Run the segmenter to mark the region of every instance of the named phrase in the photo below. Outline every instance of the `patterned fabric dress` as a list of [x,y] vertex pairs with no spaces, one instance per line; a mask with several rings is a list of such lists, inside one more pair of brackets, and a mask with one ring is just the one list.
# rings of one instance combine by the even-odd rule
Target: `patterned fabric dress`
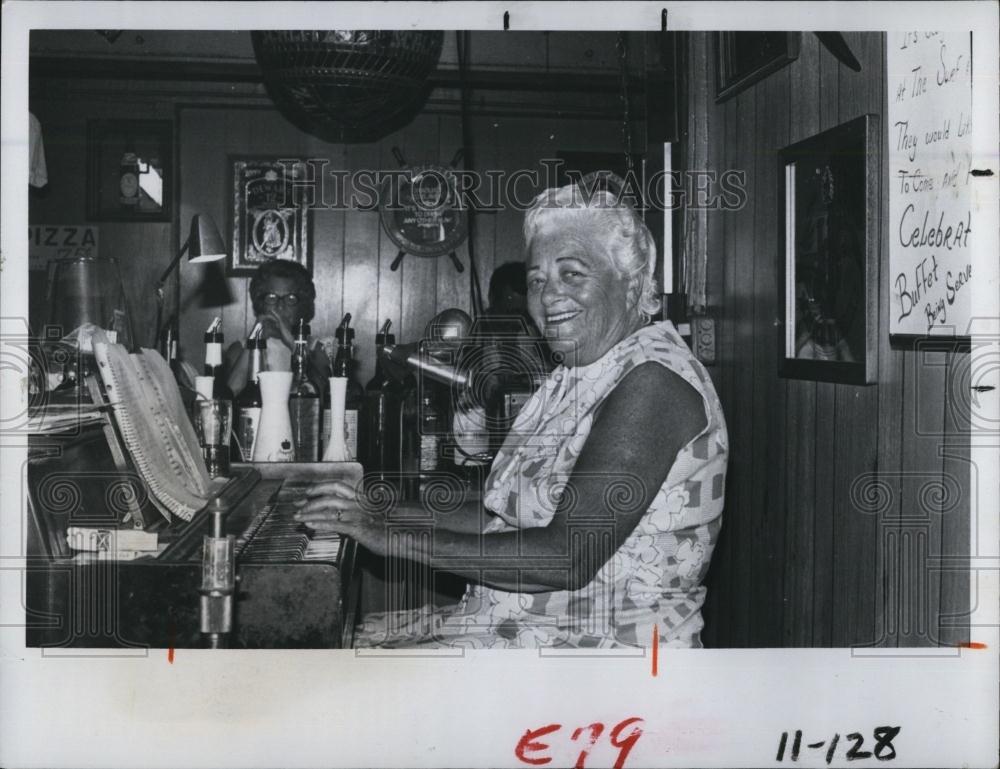
[[[726,427],[720,404],[707,372],[691,353],[670,321],[643,327],[589,365],[571,368],[559,367],[524,406],[496,458],[486,485],[484,503],[497,516],[485,527],[485,534],[549,525],[602,402],[635,366],[655,361],[679,375],[701,395],[708,425],[679,452],[661,488],[631,534],[589,584],[578,590],[520,594],[471,584],[458,605],[370,615],[359,630],[356,646],[442,646],[472,648],[603,647],[649,645],[656,624],[661,644],[678,647],[699,647],[705,589],[702,585],[721,524],[728,446]],[[603,503],[620,512],[638,499],[638,479],[627,475],[615,479]]]

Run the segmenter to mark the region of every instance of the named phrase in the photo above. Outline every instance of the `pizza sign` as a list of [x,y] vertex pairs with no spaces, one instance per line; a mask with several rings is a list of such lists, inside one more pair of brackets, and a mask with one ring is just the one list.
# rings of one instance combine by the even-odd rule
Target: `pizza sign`
[[28,228],[29,245],[28,252],[30,270],[46,270],[49,260],[72,258],[96,258],[98,254],[98,227],[93,225],[33,225]]

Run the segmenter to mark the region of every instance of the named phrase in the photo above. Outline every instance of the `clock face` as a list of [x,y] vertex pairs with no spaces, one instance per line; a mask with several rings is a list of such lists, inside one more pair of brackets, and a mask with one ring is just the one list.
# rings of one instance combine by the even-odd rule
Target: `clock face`
[[136,197],[139,186],[138,179],[135,173],[128,172],[121,175],[120,180],[120,191],[124,197]]

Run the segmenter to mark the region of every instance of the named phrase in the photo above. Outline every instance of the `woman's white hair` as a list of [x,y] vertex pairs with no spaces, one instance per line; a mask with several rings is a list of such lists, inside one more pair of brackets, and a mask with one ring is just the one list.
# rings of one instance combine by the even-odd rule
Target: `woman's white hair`
[[[588,180],[593,177],[584,177],[581,185],[574,183],[558,188],[550,188],[537,196],[526,213],[523,228],[526,254],[530,249],[532,241],[541,230],[556,225],[565,228],[573,227],[576,221],[585,220],[596,227],[599,237],[619,274],[638,282],[638,296],[637,311],[647,315],[655,315],[661,308],[659,290],[654,276],[656,261],[655,243],[648,228],[633,208],[607,189],[589,189]],[[610,180],[618,179],[610,175]]]

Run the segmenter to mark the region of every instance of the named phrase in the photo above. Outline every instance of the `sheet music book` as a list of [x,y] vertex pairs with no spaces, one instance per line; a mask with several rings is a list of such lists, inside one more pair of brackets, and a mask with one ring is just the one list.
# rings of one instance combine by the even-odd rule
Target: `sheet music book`
[[123,346],[95,339],[94,350],[100,374],[116,423],[137,470],[149,488],[151,498],[160,510],[188,520],[208,502],[211,484],[195,432],[184,409],[180,394],[168,365],[156,350],[142,349],[139,353],[129,354]]

